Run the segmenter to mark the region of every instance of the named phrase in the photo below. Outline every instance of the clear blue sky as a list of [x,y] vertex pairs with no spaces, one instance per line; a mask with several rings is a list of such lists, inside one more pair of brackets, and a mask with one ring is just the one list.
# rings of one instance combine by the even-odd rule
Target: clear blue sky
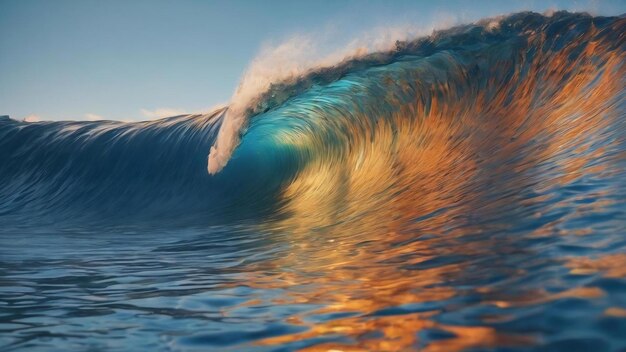
[[197,111],[228,101],[243,72],[265,42],[281,42],[294,34],[316,33],[322,28],[332,28],[343,41],[374,27],[431,23],[438,17],[451,16],[465,21],[523,10],[543,11],[551,9],[586,10],[596,14],[615,15],[626,12],[626,0],[587,1],[550,0],[538,1],[418,1],[319,0],[303,1],[263,1],[121,0],[104,1],[82,0],[0,0],[0,115],[7,114],[18,120],[33,114],[44,120],[87,119],[99,116],[109,119],[140,120],[156,117],[159,109],[168,110]]

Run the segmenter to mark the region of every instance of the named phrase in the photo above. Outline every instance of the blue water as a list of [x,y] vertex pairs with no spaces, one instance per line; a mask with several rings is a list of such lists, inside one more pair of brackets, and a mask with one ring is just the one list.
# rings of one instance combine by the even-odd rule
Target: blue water
[[0,347],[1,351],[411,351],[626,351],[626,74],[623,17],[593,17],[582,14],[557,13],[551,17],[523,12],[503,19],[495,30],[485,23],[458,27],[412,43],[399,43],[396,52],[375,54],[314,73],[296,82],[279,83],[252,109],[239,146],[222,172],[207,175],[207,152],[214,143],[227,110],[142,123],[96,122],[23,122],[0,118]]

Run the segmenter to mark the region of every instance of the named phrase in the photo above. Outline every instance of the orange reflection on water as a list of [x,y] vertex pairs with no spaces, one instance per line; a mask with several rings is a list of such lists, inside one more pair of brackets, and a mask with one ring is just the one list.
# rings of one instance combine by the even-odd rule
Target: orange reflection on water
[[[301,349],[308,352],[319,351],[404,351],[409,347],[415,348],[419,342],[414,331],[426,329],[437,329],[444,330],[455,335],[453,339],[440,340],[430,344],[421,350],[426,352],[457,351],[474,347],[516,346],[533,344],[534,339],[527,337],[516,335],[498,333],[495,329],[489,327],[453,326],[433,323],[429,318],[435,313],[425,313],[421,314],[408,314],[401,317],[383,317],[370,320],[356,319],[339,319],[326,324],[313,325],[310,330],[304,333],[273,338],[262,340],[260,344],[274,345],[316,337],[321,335],[344,334],[357,337],[363,336],[355,344],[335,343],[323,343]],[[373,331],[377,331],[383,336],[379,338],[369,338],[365,336]]]
[[[573,183],[588,174],[603,176],[605,165],[592,163],[606,157],[606,147],[590,148],[617,117],[614,101],[624,87],[613,77],[625,75],[624,58],[611,51],[593,27],[582,37],[556,52],[539,50],[530,63],[520,56],[517,62],[500,62],[483,75],[491,78],[485,90],[472,90],[467,69],[454,66],[443,81],[415,82],[416,94],[416,102],[402,106],[390,119],[372,120],[365,116],[350,119],[337,117],[331,127],[345,132],[345,150],[323,149],[317,136],[285,135],[281,142],[314,151],[312,160],[284,190],[282,214],[264,230],[285,234],[292,248],[289,254],[251,268],[245,280],[252,288],[284,290],[284,296],[271,302],[279,305],[302,304],[322,307],[287,318],[289,323],[308,327],[308,331],[260,340],[258,344],[271,345],[322,337],[345,336],[350,342],[316,343],[305,351],[359,351],[366,350],[401,351],[421,346],[425,351],[459,351],[467,348],[533,344],[532,337],[503,334],[479,322],[474,326],[457,326],[438,323],[434,318],[443,308],[438,305],[428,306],[433,302],[452,302],[455,297],[465,295],[454,283],[473,271],[493,273],[508,255],[529,250],[517,247],[515,236],[485,237],[483,233],[505,233],[522,221],[545,216],[532,207],[550,200],[549,190]],[[479,286],[472,289],[483,301],[501,309],[539,304],[567,297],[597,298],[605,295],[601,289],[580,287],[553,294],[543,289],[521,291],[514,295]],[[602,270],[607,276],[626,277],[626,255],[618,255],[597,259],[577,258],[567,264],[574,274]],[[451,333],[451,337],[420,345],[419,331],[436,328]],[[516,236],[549,236],[556,234],[558,219]],[[530,36],[531,46],[541,48],[546,45],[543,33]],[[352,316],[318,321],[315,316],[347,312]],[[525,271],[506,268],[508,278],[524,276]],[[515,64],[513,78],[497,75]],[[585,212],[608,205],[599,201],[581,210]],[[540,195],[528,199],[523,192],[533,188]],[[564,205],[561,201],[543,208],[545,212]],[[495,262],[481,263],[480,257],[495,257]],[[569,60],[581,48],[576,60]]]
[[612,278],[622,278],[626,277],[626,254],[619,253],[621,254],[614,254],[602,256],[598,258],[586,258],[588,257],[573,258],[568,261],[566,265],[574,275],[586,275],[600,273],[604,276]]

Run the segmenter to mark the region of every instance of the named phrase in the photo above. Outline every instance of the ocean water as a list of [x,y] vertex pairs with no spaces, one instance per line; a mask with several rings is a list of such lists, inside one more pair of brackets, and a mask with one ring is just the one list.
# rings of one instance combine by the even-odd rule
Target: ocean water
[[[0,120],[0,349],[4,351],[528,351],[626,351],[626,73],[625,18],[558,12],[551,16],[524,13],[438,32],[431,36],[397,44],[396,51],[373,54],[312,72],[292,82],[278,82],[248,111],[243,129],[220,132],[228,107],[205,115],[186,115],[150,122],[21,122],[5,118]],[[213,175],[207,174],[207,156],[219,133],[233,133],[240,141],[223,170]]]

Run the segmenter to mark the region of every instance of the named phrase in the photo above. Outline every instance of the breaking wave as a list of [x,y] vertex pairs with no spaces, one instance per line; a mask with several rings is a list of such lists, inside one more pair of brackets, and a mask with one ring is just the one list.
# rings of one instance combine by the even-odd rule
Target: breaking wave
[[[589,15],[558,12],[549,16],[526,12],[440,31],[413,41],[396,41],[392,50],[355,54],[336,63],[296,73],[211,114],[179,116],[152,122],[131,123],[109,122],[20,122],[8,119],[0,120],[0,216],[18,222],[26,217],[40,221],[58,221],[60,212],[69,220],[88,219],[195,221],[212,223],[282,214],[297,214],[299,219],[336,221],[337,213],[344,219],[355,219],[376,209],[412,208],[396,215],[410,219],[423,215],[416,203],[428,202],[451,206],[480,195],[479,189],[514,169],[512,179],[526,173],[537,179],[548,175],[540,168],[546,163],[555,163],[551,173],[569,163],[562,161],[620,142],[623,136],[625,69],[624,64],[626,21],[623,17],[593,17]],[[208,169],[212,175],[206,174],[206,152],[210,149]]]

